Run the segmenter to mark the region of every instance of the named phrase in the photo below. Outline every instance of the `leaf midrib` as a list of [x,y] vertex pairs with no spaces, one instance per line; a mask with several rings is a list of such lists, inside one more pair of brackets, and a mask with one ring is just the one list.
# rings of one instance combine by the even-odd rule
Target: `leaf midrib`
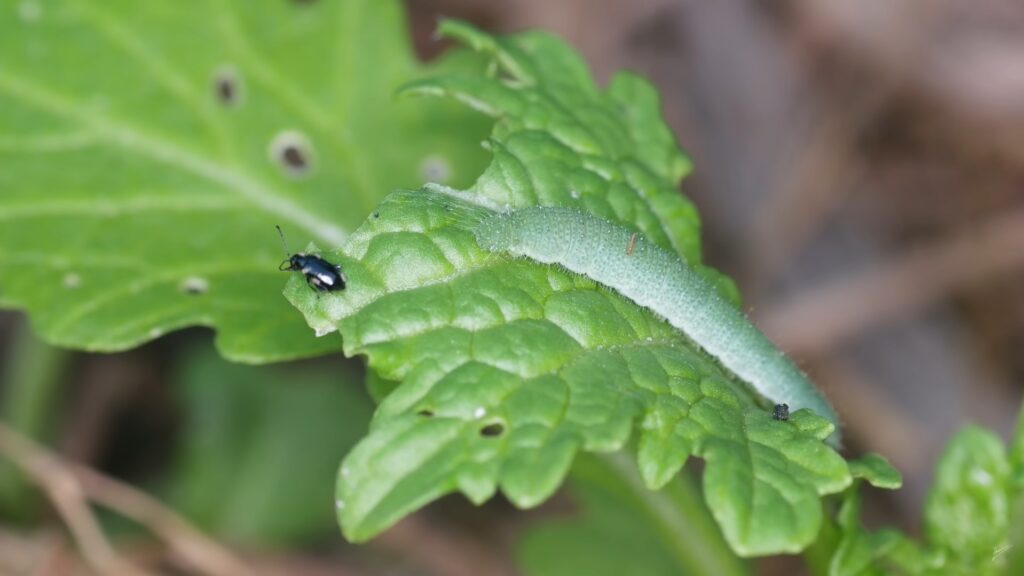
[[231,167],[226,167],[207,160],[191,151],[154,137],[141,128],[113,118],[89,113],[79,104],[54,93],[45,87],[0,69],[0,91],[28,105],[94,130],[98,136],[128,152],[141,155],[162,163],[182,169],[226,188],[266,213],[303,229],[313,236],[330,245],[341,245],[348,233],[338,226],[315,215],[285,197],[282,192],[266,185]]

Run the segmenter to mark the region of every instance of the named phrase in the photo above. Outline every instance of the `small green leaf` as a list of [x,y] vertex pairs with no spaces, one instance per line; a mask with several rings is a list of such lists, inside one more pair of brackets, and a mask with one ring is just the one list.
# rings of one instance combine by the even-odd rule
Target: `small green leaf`
[[885,574],[874,564],[879,560],[889,555],[897,546],[904,545],[914,546],[897,531],[885,530],[870,534],[860,528],[859,517],[861,502],[860,492],[855,488],[847,493],[838,516],[838,522],[843,534],[842,539],[831,561],[829,568],[829,576],[872,576]]
[[[842,538],[831,560],[830,576],[917,575],[941,576],[997,574],[1010,563],[1010,520],[1013,489],[1010,480],[1010,465],[1002,443],[992,432],[969,426],[958,433],[950,443],[939,463],[936,480],[927,500],[925,512],[926,541],[919,545],[892,529],[869,534],[859,524],[860,496],[856,487],[848,492],[839,516]],[[888,464],[879,467],[874,454],[864,459],[850,463],[851,473],[860,478],[890,481]]]
[[[239,0],[151,2],[127,0],[30,0],[0,3],[0,262],[0,306],[27,309],[34,328],[52,344],[98,351],[123,350],[185,325],[204,325],[218,330],[217,347],[232,359],[259,363],[340,350],[338,339],[317,339],[279,296],[283,252],[273,226],[282,225],[294,250],[313,241],[336,247],[390,189],[430,179],[466,185],[479,173],[484,158],[478,144],[486,129],[470,115],[443,103],[394,104],[393,90],[420,74],[412,57],[400,3],[393,0],[350,0],[343,2],[243,2]],[[464,58],[463,71],[478,65]]]
[[978,568],[979,574],[990,572],[995,549],[1006,543],[1010,516],[1010,470],[1005,449],[1000,439],[989,431],[975,427],[967,427],[959,432],[950,443],[938,465],[936,481],[928,497],[925,510],[925,527],[930,543],[948,551],[953,561]]
[[1018,419],[1014,435],[1010,444],[1010,464],[1013,476],[1013,485],[1018,498],[1024,498],[1024,406],[1023,404],[1018,415]]
[[462,24],[447,23],[443,30],[492,56],[496,70],[492,76],[447,76],[410,85],[406,93],[446,94],[498,117],[489,145],[493,163],[467,193],[439,186],[391,194],[330,259],[343,265],[349,281],[346,291],[317,296],[296,276],[284,292],[318,332],[340,331],[347,355],[363,354],[382,379],[399,382],[378,407],[369,435],[344,459],[338,481],[339,520],[350,540],[367,540],[423,504],[456,489],[478,503],[500,490],[518,507],[535,506],[559,488],[578,451],[619,451],[637,431],[639,472],[650,489],[666,485],[692,454],[705,459],[704,494],[730,545],[743,556],[799,550],[813,540],[823,515],[819,496],[840,491],[852,482],[845,462],[821,441],[833,431],[831,423],[804,410],[786,422],[774,420],[749,391],[662,319],[596,283],[561,269],[485,251],[475,241],[474,226],[499,209],[539,205],[575,206],[616,222],[699,265],[698,221],[694,210],[675,188],[688,166],[658,114],[656,92],[635,76],[619,76],[605,92],[596,87],[579,58],[556,39],[537,33],[494,39]]
[[848,462],[851,475],[855,478],[863,479],[875,487],[892,490],[899,489],[902,485],[902,476],[882,455],[871,453],[862,457]]

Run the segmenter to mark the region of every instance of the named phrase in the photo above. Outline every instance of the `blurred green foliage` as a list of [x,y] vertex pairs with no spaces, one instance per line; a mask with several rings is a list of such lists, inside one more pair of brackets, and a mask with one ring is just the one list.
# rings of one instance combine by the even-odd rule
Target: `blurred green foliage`
[[303,362],[263,368],[250,367],[224,361],[207,347],[197,348],[185,357],[174,386],[185,414],[178,456],[165,481],[169,502],[204,529],[227,540],[245,545],[294,544],[337,533],[333,512],[333,485],[338,461],[366,432],[373,404],[359,383],[359,372],[348,362],[341,371],[338,362]]

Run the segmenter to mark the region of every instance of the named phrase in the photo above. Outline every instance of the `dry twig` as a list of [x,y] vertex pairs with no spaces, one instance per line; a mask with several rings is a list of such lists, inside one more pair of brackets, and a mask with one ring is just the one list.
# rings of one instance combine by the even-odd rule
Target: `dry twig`
[[0,453],[16,464],[39,486],[45,491],[66,523],[87,562],[96,572],[106,575],[132,575],[145,573],[118,557],[96,521],[87,503],[88,498],[144,526],[160,538],[188,565],[202,573],[218,576],[233,576],[251,573],[239,559],[193,527],[173,511],[141,491],[84,466],[67,463],[4,424],[0,422]]
[[1024,210],[994,219],[975,229],[896,258],[864,272],[856,273],[790,298],[788,302],[770,308],[757,323],[785,350],[798,357],[818,356],[832,349],[845,340],[881,323],[918,310],[980,280],[1024,266]]
[[80,549],[81,554],[89,566],[99,574],[116,576],[146,574],[118,556],[104,534],[89,506],[81,486],[67,467],[41,447],[0,422],[0,452],[9,459],[45,492],[64,521]]

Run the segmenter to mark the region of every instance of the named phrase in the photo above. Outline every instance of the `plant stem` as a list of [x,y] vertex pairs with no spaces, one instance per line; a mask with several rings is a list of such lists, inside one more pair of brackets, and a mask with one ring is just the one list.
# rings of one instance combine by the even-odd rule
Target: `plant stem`
[[45,343],[35,336],[25,321],[18,329],[12,348],[9,367],[5,374],[5,382],[2,409],[2,416],[5,421],[20,432],[35,436],[45,435],[51,422],[53,413],[52,406],[69,353]]
[[622,452],[595,455],[596,459],[602,463],[609,473],[620,479],[623,485],[629,488],[635,500],[661,536],[666,549],[670,550],[680,568],[680,573],[722,576],[738,576],[750,574],[748,565],[733,553],[721,534],[718,526],[703,501],[700,489],[689,474],[684,473],[661,490],[656,491],[648,489],[640,476],[634,461]]
[[[71,353],[46,344],[36,336],[24,320],[16,331],[13,344],[9,353],[7,369],[3,373],[3,384],[0,388],[0,418],[14,430],[30,438],[41,439],[50,433],[55,411],[54,405],[63,372]],[[26,519],[31,516],[35,501],[23,475],[10,465],[3,463],[0,467],[0,507],[16,518]]]
[[837,525],[833,519],[835,512],[830,513],[826,512],[817,540],[802,553],[806,565],[810,572],[816,576],[828,576],[831,559],[839,545],[842,535]]

